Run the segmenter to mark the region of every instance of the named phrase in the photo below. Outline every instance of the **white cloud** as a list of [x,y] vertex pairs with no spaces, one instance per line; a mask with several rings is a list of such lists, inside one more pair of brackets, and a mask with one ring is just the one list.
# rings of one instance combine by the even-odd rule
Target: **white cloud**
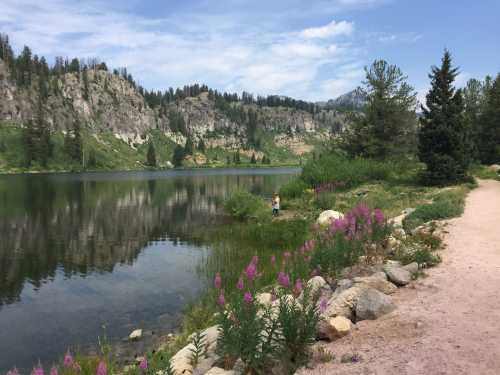
[[320,38],[331,38],[340,35],[349,35],[352,33],[354,28],[352,22],[342,21],[339,22],[333,21],[328,24],[320,27],[310,28],[304,30],[299,34],[303,37],[307,39]]
[[[164,89],[201,81],[219,90],[248,91],[263,95],[272,94],[282,94],[308,100],[326,100],[355,88],[363,77],[358,49],[347,42],[340,42],[335,38],[339,36],[352,37],[354,24],[344,20],[330,22],[324,26],[301,29],[281,29],[272,23],[254,23],[247,20],[245,15],[200,14],[192,13],[153,19],[126,13],[118,13],[110,9],[108,4],[96,2],[75,3],[68,0],[2,0],[2,11],[0,15],[0,31],[9,34],[17,50],[24,44],[31,46],[36,53],[53,57],[59,55],[73,57],[98,57],[107,62],[110,67],[125,66],[145,88]],[[336,0],[335,6],[353,7],[373,4],[378,0]]]

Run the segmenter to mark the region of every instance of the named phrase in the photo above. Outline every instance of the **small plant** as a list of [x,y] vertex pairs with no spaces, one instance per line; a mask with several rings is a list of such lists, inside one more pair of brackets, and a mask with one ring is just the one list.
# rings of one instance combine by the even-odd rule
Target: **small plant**
[[316,195],[314,201],[314,206],[319,209],[322,210],[326,210],[331,209],[336,206],[335,205],[336,201],[335,193],[329,192],[321,192],[317,194]]
[[196,367],[199,363],[200,358],[201,358],[206,355],[205,335],[201,332],[197,331],[199,332],[194,333],[192,337],[191,344],[195,347],[190,349],[191,353],[191,363],[193,367]]
[[257,216],[258,212],[264,208],[264,203],[262,199],[248,192],[244,191],[236,191],[225,201],[224,206],[225,211],[230,215],[240,221],[244,221]]
[[287,199],[291,199],[300,198],[304,192],[308,187],[308,185],[303,181],[299,178],[295,178],[297,179],[293,179],[285,184],[280,188],[280,196]]
[[325,348],[325,347],[322,346],[317,349],[316,354],[319,361],[319,362],[324,363],[332,362],[335,358],[335,356],[332,352]]

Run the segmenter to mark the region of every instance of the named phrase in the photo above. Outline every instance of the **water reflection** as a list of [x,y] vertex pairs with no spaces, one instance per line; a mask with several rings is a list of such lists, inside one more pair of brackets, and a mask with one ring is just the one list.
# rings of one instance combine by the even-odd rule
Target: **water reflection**
[[95,341],[105,323],[108,335],[115,338],[123,337],[132,328],[138,325],[153,327],[173,325],[176,317],[187,301],[195,297],[203,287],[194,270],[202,255],[203,242],[197,237],[197,229],[216,224],[223,198],[240,187],[264,195],[269,195],[297,171],[284,169],[280,170],[236,170],[183,172],[16,176],[0,176],[0,333],[0,373],[12,365],[29,366],[39,359],[50,362],[70,345],[77,343],[83,345]]

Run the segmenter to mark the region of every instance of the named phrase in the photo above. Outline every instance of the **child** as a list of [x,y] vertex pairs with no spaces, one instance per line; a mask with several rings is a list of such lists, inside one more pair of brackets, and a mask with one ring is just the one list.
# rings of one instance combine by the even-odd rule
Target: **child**
[[280,198],[278,194],[276,192],[273,196],[272,203],[272,210],[273,216],[279,216],[280,204]]

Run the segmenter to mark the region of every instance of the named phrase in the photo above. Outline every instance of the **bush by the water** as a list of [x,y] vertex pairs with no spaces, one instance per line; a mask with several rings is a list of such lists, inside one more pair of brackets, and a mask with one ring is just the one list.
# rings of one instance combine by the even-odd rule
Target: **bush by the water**
[[300,197],[303,193],[308,187],[308,186],[302,179],[298,178],[294,178],[285,184],[280,188],[280,196],[283,198],[292,199]]
[[250,219],[248,218],[256,217],[259,212],[264,209],[265,205],[262,199],[246,191],[236,191],[225,201],[224,206],[225,211],[230,215],[236,219],[242,221]]
[[410,231],[427,222],[434,220],[441,220],[459,216],[463,213],[465,202],[466,189],[462,188],[453,190],[445,191],[435,197],[432,203],[428,204],[424,204],[416,207],[416,210],[406,217],[403,222],[403,226],[405,230]]

